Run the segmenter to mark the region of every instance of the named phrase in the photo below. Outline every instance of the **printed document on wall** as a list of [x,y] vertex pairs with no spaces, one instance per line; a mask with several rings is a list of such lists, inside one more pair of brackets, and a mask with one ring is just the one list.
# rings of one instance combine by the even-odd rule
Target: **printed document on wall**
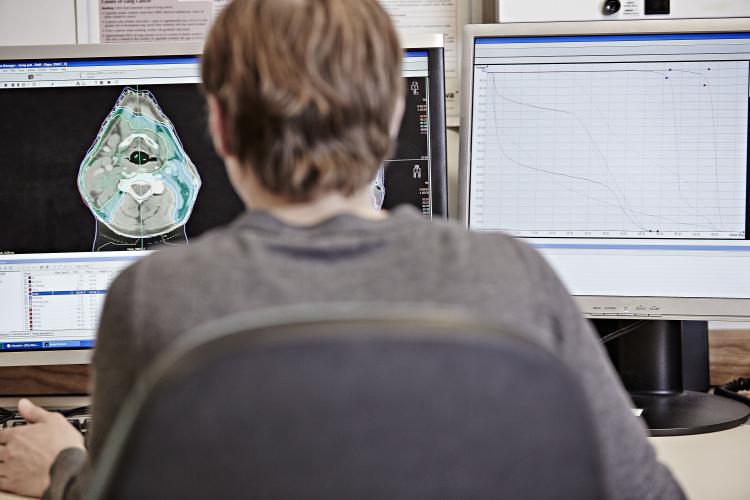
[[[77,21],[77,43],[117,43],[173,41],[202,41],[212,22],[231,0],[75,0]],[[380,0],[402,34],[443,34],[445,46],[446,90],[447,119],[449,127],[458,125],[458,104],[461,28],[469,20],[470,2],[464,0]]]
[[468,21],[469,13],[469,2],[458,0],[380,0],[391,16],[399,32],[404,35],[411,34],[443,34],[445,47],[446,91],[447,117],[449,126],[458,125],[458,102],[460,55],[460,28]]
[[213,21],[230,0],[76,0],[77,27],[78,43],[116,43],[170,41],[202,41]]

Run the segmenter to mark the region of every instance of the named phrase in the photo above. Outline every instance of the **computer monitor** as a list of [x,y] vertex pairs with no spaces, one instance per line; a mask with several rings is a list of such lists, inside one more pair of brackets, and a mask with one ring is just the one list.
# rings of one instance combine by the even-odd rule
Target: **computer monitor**
[[233,191],[221,160],[216,156],[207,132],[205,104],[199,88],[198,54],[201,46],[194,44],[116,46],[68,46],[0,48],[0,147],[4,154],[0,166],[0,212],[4,213],[0,241],[0,365],[63,364],[89,361],[100,313],[110,283],[121,270],[156,247],[184,244],[216,226],[228,223],[243,210],[243,205]]
[[467,31],[462,118],[459,213],[470,229],[477,231],[503,231],[526,240],[546,257],[589,317],[750,320],[750,216],[748,200],[748,92],[750,81],[750,29],[744,20],[656,21],[518,24],[470,27]]
[[[84,363],[90,360],[101,310],[109,285],[120,271],[149,252],[165,246],[184,244],[212,228],[228,223],[244,209],[229,182],[222,162],[216,155],[207,131],[205,103],[199,87],[199,43],[170,44],[96,45],[0,48],[0,148],[3,152],[0,164],[0,212],[4,214],[0,238],[0,366]],[[438,36],[405,40],[404,78],[409,95],[396,151],[381,173],[380,194],[385,208],[409,202],[430,217],[446,215],[445,176],[445,117],[441,40]]]
[[747,409],[683,390],[680,324],[656,320],[750,320],[750,185],[749,178],[750,28],[744,19],[695,20],[525,23],[470,27],[465,30],[461,144],[459,183],[459,214],[471,231],[504,232],[523,239],[542,253],[577,300],[586,317],[619,320],[646,320],[626,327],[639,332],[623,336],[609,353],[655,435],[702,432],[731,427],[747,420]]

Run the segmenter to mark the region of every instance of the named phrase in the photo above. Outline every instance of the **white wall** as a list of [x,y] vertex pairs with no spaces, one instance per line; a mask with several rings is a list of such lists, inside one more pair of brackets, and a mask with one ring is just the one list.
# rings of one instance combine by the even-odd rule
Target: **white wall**
[[71,44],[76,43],[76,33],[75,0],[0,0],[0,45],[34,45],[57,44]]

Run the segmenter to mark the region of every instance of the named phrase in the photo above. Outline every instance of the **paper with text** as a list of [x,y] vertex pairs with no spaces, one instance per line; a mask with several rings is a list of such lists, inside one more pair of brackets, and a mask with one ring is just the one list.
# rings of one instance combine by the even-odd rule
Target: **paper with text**
[[458,15],[457,10],[458,0],[380,0],[391,16],[399,32],[403,34],[437,34],[441,33],[444,35],[446,76],[450,78],[458,77],[457,58]]

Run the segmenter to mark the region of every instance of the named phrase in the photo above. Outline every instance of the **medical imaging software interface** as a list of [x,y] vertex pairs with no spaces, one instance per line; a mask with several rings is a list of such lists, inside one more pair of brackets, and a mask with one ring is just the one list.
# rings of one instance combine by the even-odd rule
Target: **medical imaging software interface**
[[[621,35],[478,38],[475,42],[468,215],[469,228],[478,231],[502,231],[525,239],[545,255],[575,296],[750,298],[750,253],[748,203],[748,117],[750,86],[750,33],[702,34]],[[660,310],[634,312],[660,315]]]
[[72,349],[92,347],[102,305],[111,281],[126,266],[158,247],[184,244],[209,229],[233,220],[244,208],[231,187],[220,159],[215,155],[207,131],[204,101],[199,89],[199,73],[197,57],[154,57],[146,58],[0,62],[0,143],[3,152],[0,161],[0,211],[3,215],[0,248],[0,351],[23,350]]
[[377,208],[391,209],[400,204],[411,204],[428,217],[432,216],[430,136],[430,124],[428,51],[409,50],[405,52],[402,73],[405,85],[405,109],[394,154],[381,166],[373,183],[373,205]]
[[[221,160],[215,154],[207,131],[205,104],[200,89],[198,57],[146,57],[19,61],[0,61],[0,176],[0,211],[3,215],[0,248],[0,351],[93,348],[99,317],[109,285],[121,270],[152,250],[172,245],[183,245],[209,229],[232,221],[244,208],[231,187]],[[410,203],[427,215],[431,215],[428,88],[428,52],[407,51],[403,73],[407,90],[406,109],[395,154],[383,165],[373,183],[373,204],[388,209],[400,203]]]

